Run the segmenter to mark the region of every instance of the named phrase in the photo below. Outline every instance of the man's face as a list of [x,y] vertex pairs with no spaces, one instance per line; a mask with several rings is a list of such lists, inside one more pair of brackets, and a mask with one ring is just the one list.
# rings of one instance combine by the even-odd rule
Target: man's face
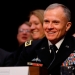
[[65,14],[62,8],[60,6],[59,8],[51,9],[52,10],[47,10],[44,14],[44,22],[43,26],[45,34],[48,40],[49,40],[53,43],[55,44],[56,43],[63,37],[64,37],[64,36],[69,29],[71,25],[71,23],[67,21],[66,15]]

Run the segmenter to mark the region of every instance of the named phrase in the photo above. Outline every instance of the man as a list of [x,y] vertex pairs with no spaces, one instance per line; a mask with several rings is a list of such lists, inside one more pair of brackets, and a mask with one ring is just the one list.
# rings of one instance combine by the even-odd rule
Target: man
[[[29,65],[42,66],[47,67],[47,68],[49,72],[49,74],[54,75],[69,75],[73,73],[75,65],[75,38],[73,36],[69,36],[67,33],[69,30],[71,26],[70,17],[71,19],[70,11],[67,7],[61,4],[55,3],[50,5],[49,5],[44,12],[44,20],[43,27],[46,37],[43,38],[43,39],[35,41],[30,41],[25,43],[25,47],[23,48],[24,50],[20,56],[19,60],[17,64],[17,65],[22,66]],[[55,45],[56,47],[54,48],[53,49],[51,45]],[[54,50],[55,48],[56,50],[56,51]]]

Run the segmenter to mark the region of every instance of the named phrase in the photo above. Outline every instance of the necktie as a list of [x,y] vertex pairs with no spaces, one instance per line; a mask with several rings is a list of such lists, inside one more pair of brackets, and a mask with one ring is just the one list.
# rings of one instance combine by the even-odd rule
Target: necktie
[[50,45],[50,50],[51,50],[50,54],[51,52],[50,57],[51,57],[50,60],[51,61],[48,67],[49,68],[52,64],[54,61],[56,57],[56,50],[58,50],[56,46],[54,45]]
[[57,50],[58,50],[56,46],[54,45],[50,45],[50,50],[55,52],[55,54]]

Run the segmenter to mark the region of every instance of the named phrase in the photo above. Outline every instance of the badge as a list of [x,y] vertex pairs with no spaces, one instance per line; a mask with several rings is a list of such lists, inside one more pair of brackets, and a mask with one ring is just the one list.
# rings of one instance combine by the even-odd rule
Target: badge
[[69,46],[67,45],[64,47],[69,48]]
[[31,45],[32,40],[30,40],[28,41],[25,42],[25,47]]
[[41,61],[38,57],[31,60],[32,61],[41,62]]

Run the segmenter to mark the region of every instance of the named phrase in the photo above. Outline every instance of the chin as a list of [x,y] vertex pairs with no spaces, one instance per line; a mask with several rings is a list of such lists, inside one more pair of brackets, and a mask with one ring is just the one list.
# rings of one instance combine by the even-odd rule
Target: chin
[[34,40],[38,39],[38,37],[33,37]]
[[48,37],[47,39],[52,41],[56,39],[52,37]]

